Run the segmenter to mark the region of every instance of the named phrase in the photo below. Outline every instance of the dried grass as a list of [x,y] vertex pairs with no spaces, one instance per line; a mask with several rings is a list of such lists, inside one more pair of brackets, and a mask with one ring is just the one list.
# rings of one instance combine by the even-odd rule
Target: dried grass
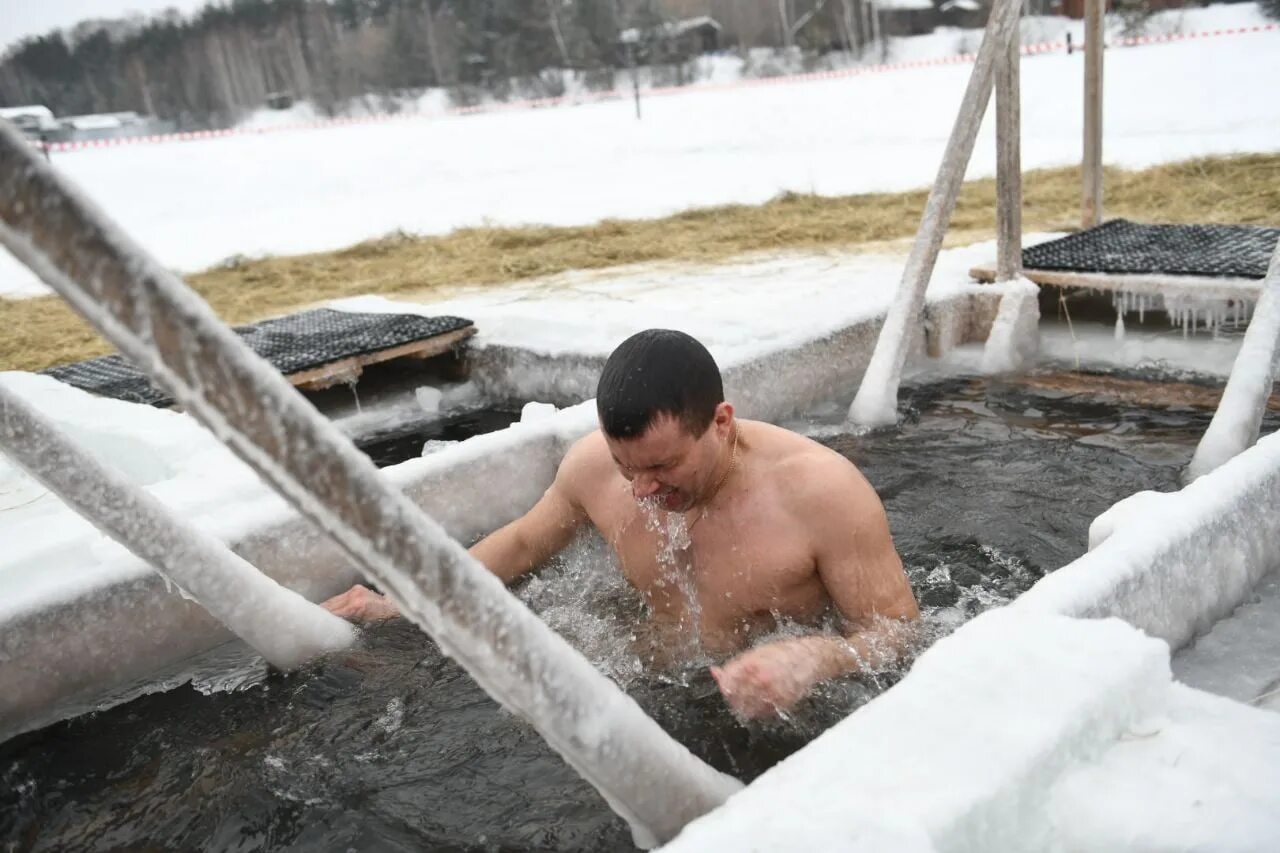
[[[187,278],[225,320],[237,325],[339,297],[363,294],[442,296],[462,286],[496,284],[575,270],[659,261],[714,262],[753,252],[786,250],[857,249],[913,237],[928,193],[920,191],[829,197],[788,193],[760,206],[733,205],[694,210],[657,220],[610,220],[588,227],[467,228],[438,238],[395,234],[334,252],[231,263]],[[1106,215],[1151,222],[1280,224],[1280,154],[1200,159],[1138,171],[1106,170]],[[37,370],[110,352],[110,347],[57,299],[0,300],[0,323],[8,332],[0,343],[0,369]],[[1072,230],[1078,226],[1081,184],[1078,168],[1031,171],[1024,176],[1024,228],[1029,231]],[[966,182],[952,221],[948,245],[994,237],[995,181]]]

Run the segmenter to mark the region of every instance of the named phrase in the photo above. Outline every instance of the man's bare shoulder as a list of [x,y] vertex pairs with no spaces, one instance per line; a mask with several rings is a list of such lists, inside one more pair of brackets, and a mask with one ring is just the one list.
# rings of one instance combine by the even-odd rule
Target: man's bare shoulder
[[852,462],[837,452],[807,437],[783,428],[761,423],[752,423],[752,429],[766,448],[772,483],[776,483],[783,502],[791,509],[805,515],[816,511],[821,512],[834,506],[857,506],[866,502],[879,503],[878,498],[867,480]]
[[616,470],[609,450],[601,431],[597,429],[575,442],[563,458],[559,467],[556,480],[557,486],[563,488],[569,496],[578,497],[595,488],[616,474]]

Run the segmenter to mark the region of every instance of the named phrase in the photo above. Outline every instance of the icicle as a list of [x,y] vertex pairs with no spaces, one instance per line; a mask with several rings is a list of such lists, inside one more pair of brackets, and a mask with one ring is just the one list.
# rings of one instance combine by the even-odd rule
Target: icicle
[[1125,333],[1124,313],[1117,313],[1114,334],[1114,339],[1117,341],[1124,341]]
[[354,377],[346,380],[345,383],[352,393],[354,400],[357,414],[362,414],[362,408],[360,399],[357,388],[357,381]]
[[1139,323],[1144,322],[1145,316],[1144,318],[1146,307],[1146,294],[1139,296],[1138,305]]

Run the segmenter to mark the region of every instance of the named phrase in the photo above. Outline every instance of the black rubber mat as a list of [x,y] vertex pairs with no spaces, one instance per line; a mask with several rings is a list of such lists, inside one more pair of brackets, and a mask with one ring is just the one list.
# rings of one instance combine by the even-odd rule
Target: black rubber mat
[[1280,228],[1243,225],[1141,225],[1120,218],[1086,230],[1023,250],[1023,266],[1028,269],[1127,274],[1157,274],[1264,279],[1272,255],[1280,238]]
[[[240,327],[234,329],[256,353],[266,359],[282,373],[288,375],[344,359],[405,345],[471,326],[471,320],[451,316],[425,317],[417,315],[345,312],[328,309],[316,309]],[[158,406],[168,406],[174,401],[166,392],[152,384],[147,375],[121,356],[114,355],[49,369],[42,372],[73,386],[101,396]]]

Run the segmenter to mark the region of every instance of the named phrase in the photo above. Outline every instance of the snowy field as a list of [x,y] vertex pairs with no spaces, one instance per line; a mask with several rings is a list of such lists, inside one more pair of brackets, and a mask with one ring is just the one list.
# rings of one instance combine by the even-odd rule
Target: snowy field
[[[911,189],[931,184],[971,66],[957,65],[763,87],[689,92],[647,99],[639,122],[629,101],[448,118],[425,117],[389,123],[54,154],[53,161],[165,263],[184,272],[199,271],[231,257],[330,250],[398,230],[433,234],[477,224],[583,224],[609,217],[657,217],[688,208],[736,202],[759,203],[786,191],[838,194]],[[1280,104],[1266,81],[1280,80],[1280,31],[1109,50],[1106,69],[1105,162],[1137,168],[1202,155],[1280,151]],[[1030,57],[1023,62],[1023,166],[1028,169],[1080,162],[1083,54]],[[1262,20],[1255,4],[1206,9],[1184,29],[1254,25]],[[38,281],[10,257],[0,257],[0,295],[40,292]],[[968,176],[990,176],[995,168],[991,110]],[[910,58],[958,44],[955,32],[926,36]]]

